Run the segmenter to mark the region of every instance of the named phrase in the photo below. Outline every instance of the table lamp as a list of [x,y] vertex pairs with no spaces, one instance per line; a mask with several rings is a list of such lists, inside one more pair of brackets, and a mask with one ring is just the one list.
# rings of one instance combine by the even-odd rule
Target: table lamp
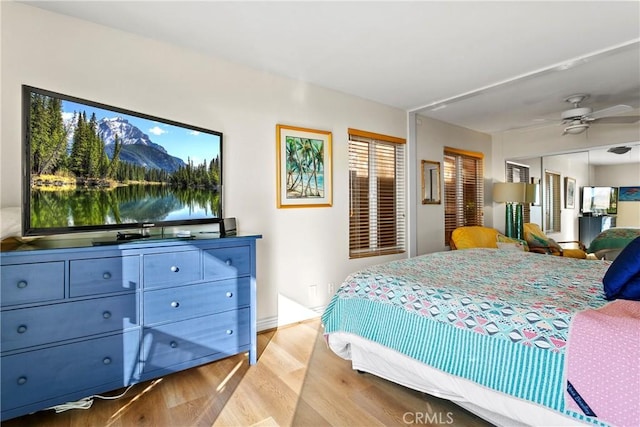
[[514,238],[523,239],[524,234],[523,227],[523,208],[522,204],[527,200],[527,183],[510,183],[512,182],[502,183],[500,182],[493,185],[493,198],[494,202],[502,203],[506,203],[505,218],[505,235]]

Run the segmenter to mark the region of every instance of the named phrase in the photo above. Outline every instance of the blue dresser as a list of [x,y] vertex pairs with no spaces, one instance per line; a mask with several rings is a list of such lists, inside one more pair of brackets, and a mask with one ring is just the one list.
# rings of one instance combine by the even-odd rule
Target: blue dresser
[[179,371],[243,352],[249,352],[249,363],[256,364],[256,241],[259,234],[233,237],[200,239],[151,239],[115,245],[95,246],[88,240],[43,240],[1,253],[1,354],[1,407],[3,420]]

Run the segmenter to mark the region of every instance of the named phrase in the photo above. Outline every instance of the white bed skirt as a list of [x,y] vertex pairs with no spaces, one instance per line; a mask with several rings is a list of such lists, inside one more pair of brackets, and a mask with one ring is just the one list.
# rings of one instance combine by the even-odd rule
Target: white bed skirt
[[488,388],[468,380],[448,374],[389,348],[356,335],[340,332],[335,332],[328,335],[328,344],[332,351],[346,360],[351,360],[353,369],[367,372],[409,388],[452,401],[480,417],[498,426],[512,427],[519,426],[582,426],[587,425],[576,419],[564,415],[550,409]]

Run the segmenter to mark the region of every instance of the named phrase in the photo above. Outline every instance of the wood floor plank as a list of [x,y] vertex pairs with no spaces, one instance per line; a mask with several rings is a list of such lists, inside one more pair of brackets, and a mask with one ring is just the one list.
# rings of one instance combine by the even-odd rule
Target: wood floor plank
[[[358,374],[351,367],[351,363],[333,354],[327,347],[319,319],[258,334],[258,363],[250,367],[246,354],[233,356],[219,361],[133,386],[125,396],[116,400],[96,400],[90,410],[73,410],[58,414],[52,411],[43,411],[3,422],[3,427],[33,426],[68,427],[106,426],[111,427],[171,427],[252,426],[261,427],[350,426],[440,425],[433,414],[441,414],[440,420],[448,424],[447,414],[452,413],[453,426],[489,426],[489,424],[449,402],[414,391],[369,374]],[[415,422],[412,413],[423,417],[423,422]],[[125,390],[117,390],[107,395],[115,395]],[[429,422],[424,422],[425,413],[429,416]]]
[[191,369],[184,372],[184,374],[179,376],[171,375],[166,377],[161,391],[164,402],[167,408],[172,409],[177,406],[200,398],[212,392],[209,381],[203,374],[203,370]]
[[302,426],[325,427],[329,427],[333,425],[324,417],[322,413],[317,411],[303,399],[299,399],[296,408],[291,424],[291,426]]
[[170,413],[172,425],[177,426],[186,425],[196,427],[208,427],[214,424],[215,417],[211,411],[207,410],[207,408],[210,403],[209,399],[205,397],[186,402],[171,408]]
[[[306,368],[306,359],[308,359],[308,354],[305,359],[300,357],[300,354],[296,355],[290,353],[288,347],[285,345],[280,345],[275,339],[274,341],[269,342],[266,350],[261,357],[260,361],[277,372],[287,373],[301,369]],[[311,353],[311,349],[306,353]]]
[[[252,400],[254,405],[254,409],[240,425],[249,425],[257,423],[271,417],[280,425],[289,425],[294,412],[297,399],[297,393],[289,387],[279,377],[277,373],[265,366],[263,369],[253,371],[248,373],[248,382],[241,385],[238,391],[236,400],[242,399],[242,396],[249,396]],[[233,407],[228,405],[224,412],[233,411]],[[233,399],[230,403],[234,403]]]
[[113,418],[119,418],[120,422],[125,426],[138,427],[152,427],[166,424],[167,420],[166,414],[168,413],[162,393],[162,390],[166,384],[164,378],[159,381],[146,382],[140,385],[147,387],[141,389],[135,388],[139,392],[129,399],[129,404],[121,408],[118,407],[117,401],[109,401],[107,406],[113,408]]

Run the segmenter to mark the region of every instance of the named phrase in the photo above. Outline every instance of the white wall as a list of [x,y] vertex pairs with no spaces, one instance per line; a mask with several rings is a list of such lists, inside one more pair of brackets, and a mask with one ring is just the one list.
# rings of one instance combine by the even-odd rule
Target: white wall
[[491,139],[489,135],[477,132],[423,116],[419,116],[416,121],[416,166],[418,183],[415,198],[417,205],[416,217],[417,221],[416,231],[417,235],[417,253],[421,254],[445,250],[447,246],[444,241],[444,202],[438,205],[421,205],[420,164],[421,160],[429,160],[441,162],[441,192],[443,187],[444,178],[443,163],[443,151],[445,146],[460,149],[484,153],[485,175],[485,226],[493,227],[493,216],[487,213],[492,211],[491,192],[492,175],[491,170]]
[[[21,205],[21,85],[26,84],[155,116],[224,132],[224,215],[237,217],[240,232],[262,233],[263,238],[258,244],[258,312],[259,328],[274,326],[278,316],[288,322],[298,320],[290,313],[309,313],[299,308],[320,308],[329,301],[328,285],[340,283],[347,274],[366,265],[403,257],[404,255],[348,260],[348,172],[347,127],[406,138],[406,113],[400,110],[301,82],[283,78],[206,56],[174,46],[13,2],[1,2],[1,138],[0,207]],[[277,123],[331,131],[333,135],[333,208],[276,209],[275,127]],[[318,286],[315,294],[308,289],[311,285]],[[297,307],[281,307],[285,301]]]
[[[636,163],[631,163],[615,165],[597,165],[593,167],[592,186],[612,186],[617,187],[640,186],[640,160]],[[634,148],[640,151],[640,145]]]

